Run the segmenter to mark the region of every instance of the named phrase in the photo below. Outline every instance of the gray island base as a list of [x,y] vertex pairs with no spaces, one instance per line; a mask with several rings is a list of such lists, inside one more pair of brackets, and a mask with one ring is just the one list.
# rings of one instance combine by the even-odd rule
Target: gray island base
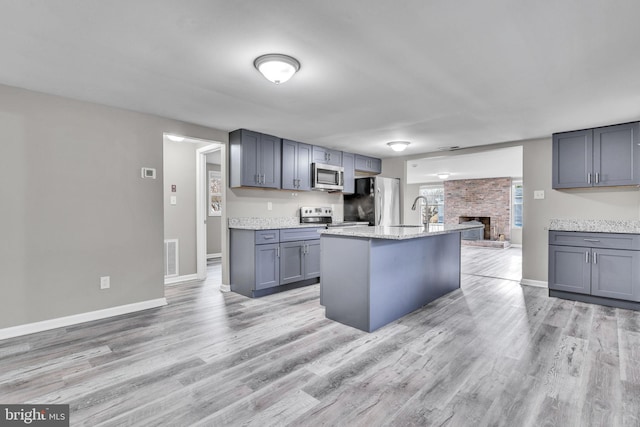
[[323,230],[321,234],[321,304],[325,306],[325,314],[328,318],[367,332],[371,332],[421,307],[450,292],[460,288],[461,231],[483,226],[452,225],[448,226],[431,227],[427,230],[420,228],[378,227],[358,227]]

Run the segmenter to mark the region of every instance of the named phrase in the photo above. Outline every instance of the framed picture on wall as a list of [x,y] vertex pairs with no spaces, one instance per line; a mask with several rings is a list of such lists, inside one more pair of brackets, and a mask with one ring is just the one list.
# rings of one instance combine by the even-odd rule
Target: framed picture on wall
[[209,179],[209,201],[208,216],[221,216],[222,210],[222,198],[221,177],[221,173],[218,171],[209,171],[208,177]]

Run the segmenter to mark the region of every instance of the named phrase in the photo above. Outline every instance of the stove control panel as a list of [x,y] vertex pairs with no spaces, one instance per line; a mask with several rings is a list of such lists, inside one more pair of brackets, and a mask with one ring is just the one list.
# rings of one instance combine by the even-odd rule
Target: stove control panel
[[300,207],[300,218],[319,217],[331,217],[333,212],[331,207]]

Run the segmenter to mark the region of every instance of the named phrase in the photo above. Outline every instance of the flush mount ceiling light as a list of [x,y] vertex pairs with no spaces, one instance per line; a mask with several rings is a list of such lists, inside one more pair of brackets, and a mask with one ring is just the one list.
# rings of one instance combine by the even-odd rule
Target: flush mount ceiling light
[[438,173],[437,175],[439,179],[445,180],[451,175],[448,173]]
[[172,141],[177,142],[182,142],[184,139],[184,137],[176,135],[170,135],[172,134],[168,135],[167,134],[167,138]]
[[391,141],[393,142],[388,142],[387,145],[393,150],[397,152],[400,152],[405,150],[410,144],[410,142],[406,141]]
[[289,80],[300,68],[300,63],[293,57],[281,54],[266,54],[255,59],[254,64],[255,68],[266,78],[270,81],[276,84],[280,84]]

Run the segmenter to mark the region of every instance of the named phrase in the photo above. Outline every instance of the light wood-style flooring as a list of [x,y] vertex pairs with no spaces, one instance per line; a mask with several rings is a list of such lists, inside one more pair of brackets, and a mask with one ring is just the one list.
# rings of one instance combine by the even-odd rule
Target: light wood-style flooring
[[167,307],[4,341],[0,341],[0,402],[5,403],[70,403],[72,425],[101,426],[227,426],[252,425],[335,426],[640,426],[640,313],[549,298],[546,289],[522,286],[511,276],[518,275],[519,261],[519,249],[495,250],[464,248],[463,287],[371,334],[325,319],[317,285],[256,299],[219,291],[219,264],[212,265],[209,280],[167,287]]

